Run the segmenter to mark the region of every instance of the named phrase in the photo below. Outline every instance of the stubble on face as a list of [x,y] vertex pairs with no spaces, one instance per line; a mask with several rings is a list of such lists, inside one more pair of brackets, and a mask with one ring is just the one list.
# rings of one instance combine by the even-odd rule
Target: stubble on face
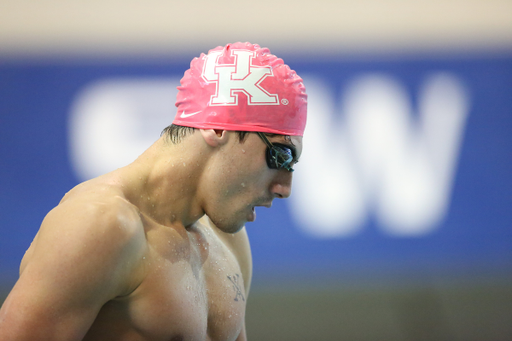
[[254,220],[255,216],[254,206],[269,205],[272,200],[269,190],[272,173],[268,168],[265,157],[265,149],[266,147],[256,134],[249,134],[242,143],[236,139],[235,143],[228,150],[223,159],[222,172],[217,174],[222,175],[221,185],[217,187],[216,201],[210,208],[214,210],[211,217],[212,221],[223,231],[233,233],[238,231],[249,221]]

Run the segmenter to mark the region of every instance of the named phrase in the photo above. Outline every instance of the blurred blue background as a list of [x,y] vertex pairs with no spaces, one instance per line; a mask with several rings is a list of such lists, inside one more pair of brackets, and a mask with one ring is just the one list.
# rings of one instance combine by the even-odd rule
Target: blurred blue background
[[[512,340],[512,210],[512,5],[510,1],[473,2],[460,11],[460,2],[448,1],[442,7],[419,1],[413,6],[403,1],[352,3],[320,2],[299,7],[280,2],[268,7],[269,11],[225,2],[225,13],[207,2],[196,2],[205,9],[200,14],[178,3],[129,1],[125,8],[114,0],[100,4],[72,5],[56,0],[52,9],[30,1],[16,5],[0,0],[4,9],[0,26],[0,284],[3,299],[16,280],[19,263],[46,213],[77,183],[132,162],[174,118],[176,86],[192,58],[216,46],[235,41],[250,41],[268,47],[303,77],[309,96],[309,114],[301,162],[296,166],[293,197],[258,212],[257,222],[247,225],[253,251],[254,277],[247,318],[249,337],[256,340]],[[267,19],[265,26],[256,20],[240,21],[246,11]],[[287,19],[277,15],[284,8],[292,14]]]

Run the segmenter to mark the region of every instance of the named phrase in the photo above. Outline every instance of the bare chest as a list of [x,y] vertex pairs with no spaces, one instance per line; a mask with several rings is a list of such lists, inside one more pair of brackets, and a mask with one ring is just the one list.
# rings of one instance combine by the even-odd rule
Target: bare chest
[[201,235],[196,238],[165,243],[163,239],[151,245],[150,251],[144,260],[146,275],[142,283],[131,295],[108,302],[101,310],[88,335],[92,336],[98,331],[94,340],[235,340],[242,329],[245,315],[246,297],[241,270],[237,259],[221,241],[212,236]]

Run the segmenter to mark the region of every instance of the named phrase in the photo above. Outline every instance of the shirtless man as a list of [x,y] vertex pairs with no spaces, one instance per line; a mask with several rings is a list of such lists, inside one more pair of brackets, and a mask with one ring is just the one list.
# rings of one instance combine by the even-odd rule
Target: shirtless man
[[172,125],[165,129],[161,137],[132,164],[81,184],[72,189],[46,217],[21,263],[19,279],[0,310],[0,341],[44,340],[246,340],[245,311],[252,270],[250,249],[244,223],[255,220],[255,206],[270,207],[274,198],[287,198],[291,193],[292,169],[301,154],[303,133],[306,122],[306,93],[300,77],[266,49],[247,43],[236,43],[214,49],[194,60],[181,81],[176,104],[178,112]]

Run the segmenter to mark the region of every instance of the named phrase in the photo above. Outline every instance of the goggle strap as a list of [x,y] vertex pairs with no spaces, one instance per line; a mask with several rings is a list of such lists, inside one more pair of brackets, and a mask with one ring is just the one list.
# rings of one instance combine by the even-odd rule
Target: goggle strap
[[274,147],[272,143],[271,143],[263,133],[259,132],[257,132],[257,133],[267,146],[272,149]]

